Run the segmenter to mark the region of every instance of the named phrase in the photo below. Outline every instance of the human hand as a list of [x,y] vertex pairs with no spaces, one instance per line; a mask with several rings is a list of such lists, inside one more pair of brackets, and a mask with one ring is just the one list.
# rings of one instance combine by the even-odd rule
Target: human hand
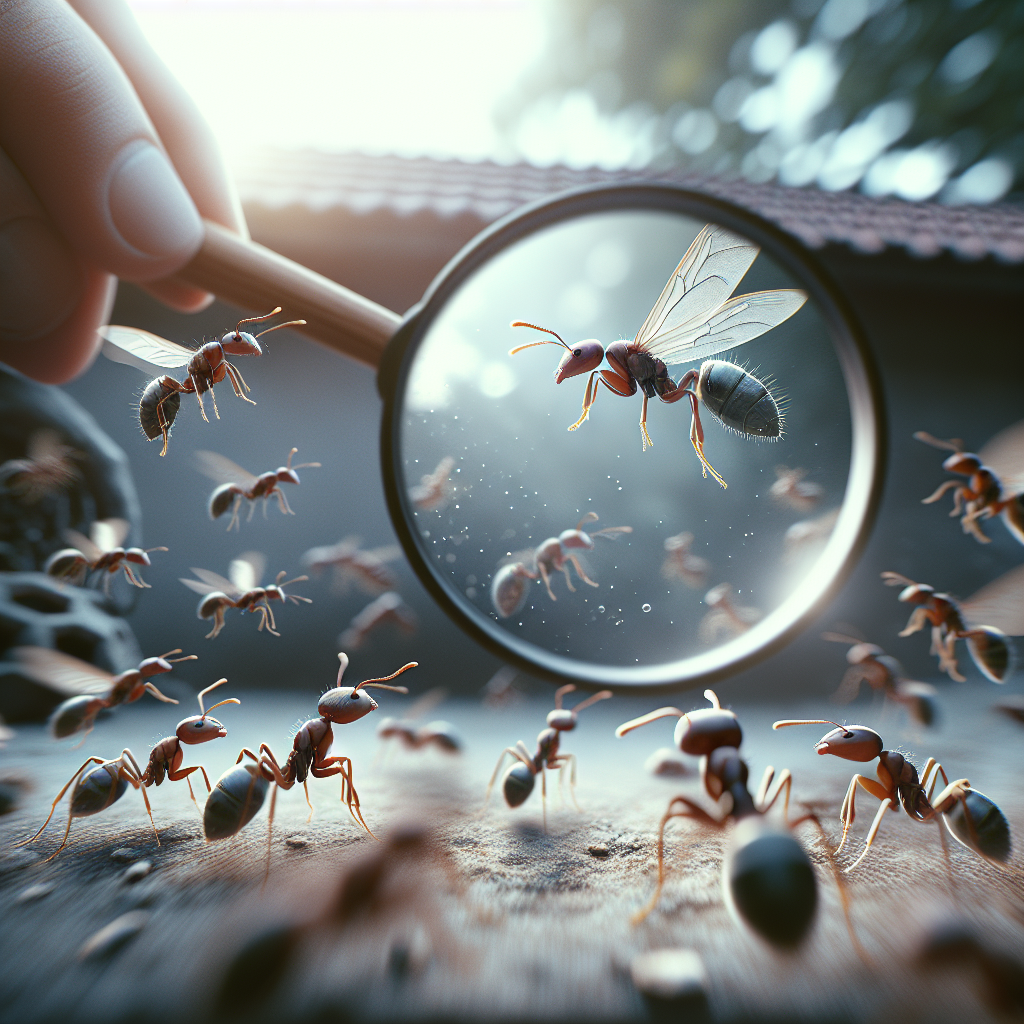
[[244,220],[211,131],[191,99],[152,50],[123,0],[0,0],[0,360],[39,380],[60,384],[88,367],[100,342],[95,330],[108,317],[117,277],[144,283],[147,290],[179,311],[197,311],[213,298],[199,289],[163,280],[186,264],[202,244],[202,216],[247,236]]

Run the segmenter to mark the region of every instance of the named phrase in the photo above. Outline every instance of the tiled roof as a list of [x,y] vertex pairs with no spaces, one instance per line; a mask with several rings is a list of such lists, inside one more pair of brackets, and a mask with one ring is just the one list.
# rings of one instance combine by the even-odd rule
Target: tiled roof
[[969,261],[991,256],[1004,263],[1024,263],[1024,208],[1016,205],[958,206],[871,198],[854,192],[831,192],[669,171],[606,171],[596,168],[541,167],[354,154],[328,154],[311,151],[272,151],[252,159],[235,174],[243,202],[273,208],[297,204],[317,212],[340,207],[361,215],[384,209],[404,216],[427,210],[442,218],[469,214],[487,224],[521,205],[582,184],[643,179],[669,181],[728,200],[765,217],[815,249],[834,242],[869,255],[890,247],[903,248],[919,258],[930,258],[946,251]]

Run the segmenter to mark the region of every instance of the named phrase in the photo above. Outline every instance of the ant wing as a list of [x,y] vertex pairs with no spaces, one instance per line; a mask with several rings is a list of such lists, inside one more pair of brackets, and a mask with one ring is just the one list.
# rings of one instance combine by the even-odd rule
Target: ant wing
[[732,298],[704,317],[674,324],[672,315],[666,320],[664,330],[653,337],[645,346],[646,351],[667,363],[694,361],[754,339],[785,321],[799,310],[807,300],[807,293],[794,289],[780,289],[746,294]]
[[186,365],[196,352],[143,330],[131,327],[108,325],[99,328],[98,332],[104,340],[103,353],[112,360],[134,366],[148,373],[152,373],[153,367],[176,368]]
[[646,348],[656,336],[677,325],[706,318],[726,302],[759,253],[758,247],[714,225],[707,225],[696,238],[673,273],[636,337],[635,343]]
[[400,546],[396,545],[387,545],[381,547],[365,550],[363,553],[371,559],[376,561],[383,562],[391,561],[399,557],[402,552]]
[[64,536],[68,543],[79,551],[91,562],[97,561],[105,552],[98,547],[87,537],[79,532],[69,528],[64,531]]
[[1003,430],[988,441],[978,454],[983,464],[992,470],[999,478],[1003,488],[1004,497],[1024,492],[1024,420]]
[[257,481],[257,477],[220,454],[210,451],[201,450],[194,452],[198,470],[204,475],[219,484],[232,483],[244,488],[249,488]]
[[246,552],[238,558],[231,561],[229,565],[229,576],[233,585],[243,592],[253,589],[259,585],[265,568],[265,556],[258,552]]
[[105,553],[121,546],[130,531],[130,524],[125,520],[117,518],[94,521],[90,530],[93,543],[100,551]]
[[46,459],[66,460],[74,449],[62,443],[60,435],[57,431],[49,429],[43,429],[35,432],[30,437],[27,448],[27,455],[30,460],[37,462]]
[[13,654],[27,674],[67,696],[105,694],[109,689],[113,676],[94,666],[64,653],[39,647],[15,647]]
[[969,623],[977,626],[986,625],[1000,630],[1010,636],[1024,636],[1024,564],[1010,571],[983,587],[968,599],[960,603],[961,610]]
[[211,571],[199,568],[192,567],[192,571],[199,581],[181,578],[181,582],[197,593],[207,594],[213,591],[222,591],[230,596],[239,594],[239,588],[231,581]]

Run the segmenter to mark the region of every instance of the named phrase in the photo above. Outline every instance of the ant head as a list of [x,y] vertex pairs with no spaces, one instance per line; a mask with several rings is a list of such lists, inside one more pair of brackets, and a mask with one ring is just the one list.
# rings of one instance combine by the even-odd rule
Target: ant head
[[220,722],[206,714],[188,718],[179,723],[176,729],[176,737],[183,743],[192,745],[206,742],[213,739],[226,737],[228,731]]
[[555,372],[555,382],[559,383],[568,378],[586,373],[598,367],[604,358],[604,349],[600,341],[590,339],[578,343],[570,348],[562,358]]
[[141,548],[133,547],[125,550],[125,560],[134,564],[149,566],[152,564],[147,552]]
[[709,590],[704,597],[704,603],[713,608],[729,604],[729,597],[732,589],[730,584],[726,583],[722,583]]
[[360,719],[369,713],[378,709],[378,705],[368,693],[355,687],[344,687],[338,686],[329,690],[321,696],[318,705],[318,715],[335,724],[348,724]]
[[946,458],[942,464],[944,470],[961,475],[970,476],[982,469],[982,463],[978,456],[971,453],[958,452]]
[[288,467],[279,467],[274,475],[277,482],[286,482],[296,484],[300,484],[300,480],[296,470]]
[[558,540],[561,547],[565,549],[580,549],[593,550],[595,546],[593,539],[586,533],[579,529],[570,529],[564,531],[559,535]]
[[931,585],[915,583],[904,588],[898,596],[898,600],[902,602],[918,605],[926,604],[931,598],[936,593]]
[[848,727],[840,726],[824,736],[814,747],[818,754],[832,754],[845,759],[863,762],[874,760],[882,752],[884,745],[879,734],[867,727],[856,725]]
[[558,732],[565,731],[572,731],[576,726],[579,712],[593,704],[602,700],[609,699],[612,695],[611,691],[604,690],[592,695],[576,705],[573,709],[563,709],[562,704],[564,696],[576,689],[575,684],[567,684],[558,689],[555,694],[555,709],[547,714],[546,723],[549,728]]
[[197,656],[191,655],[173,659],[171,655],[181,654],[181,649],[174,649],[158,657],[148,658],[140,663],[138,671],[143,678],[172,671],[175,663],[187,660],[197,660]]
[[225,333],[219,342],[225,353],[237,355],[262,355],[262,349],[255,335],[247,332],[242,332],[237,329]]
[[558,731],[571,731],[576,727],[577,721],[577,716],[575,711],[566,709],[557,709],[548,713],[546,720],[547,726]]
[[846,655],[846,659],[850,665],[858,665],[883,655],[884,653],[883,649],[871,643],[862,642],[856,644],[849,649]]

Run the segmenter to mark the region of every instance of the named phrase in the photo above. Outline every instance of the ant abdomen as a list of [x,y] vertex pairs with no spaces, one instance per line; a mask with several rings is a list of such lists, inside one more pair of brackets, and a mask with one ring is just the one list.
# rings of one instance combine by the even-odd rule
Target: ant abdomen
[[513,808],[522,805],[532,792],[535,784],[535,774],[527,764],[517,761],[506,773],[503,780],[503,793],[508,806]]
[[1011,852],[1011,841],[1009,824],[999,807],[989,798],[976,790],[972,789],[964,795],[963,801],[958,800],[943,814],[948,830],[957,841],[988,859],[1004,863],[1009,859]]
[[764,939],[777,946],[795,946],[803,939],[813,919],[817,904],[817,888],[812,866],[803,848],[788,831],[780,831],[766,824],[761,816],[749,816],[737,824],[723,869],[727,906]]
[[252,819],[262,806],[270,784],[256,765],[236,764],[220,777],[206,801],[203,817],[204,833],[208,841],[227,838],[238,833]]

